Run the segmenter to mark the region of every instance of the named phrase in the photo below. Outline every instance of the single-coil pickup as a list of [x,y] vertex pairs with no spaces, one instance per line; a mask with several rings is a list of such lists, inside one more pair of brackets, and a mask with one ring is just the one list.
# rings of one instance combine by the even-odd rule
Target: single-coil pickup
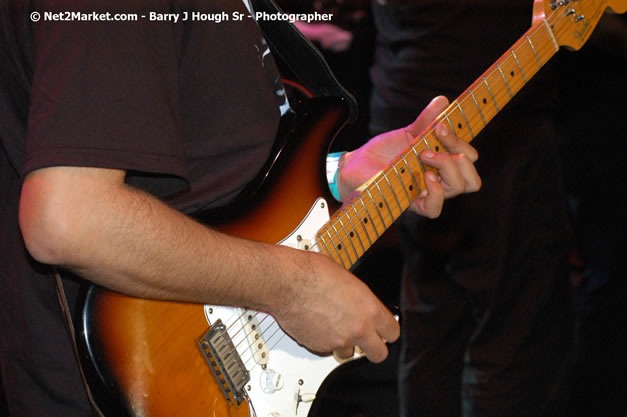
[[[264,338],[260,323],[258,319],[258,313],[254,311],[244,310],[240,316],[240,321],[250,349],[256,363],[260,365],[267,365],[269,358],[269,349]],[[275,323],[274,320],[268,320],[269,323]],[[261,315],[265,318],[265,314]]]

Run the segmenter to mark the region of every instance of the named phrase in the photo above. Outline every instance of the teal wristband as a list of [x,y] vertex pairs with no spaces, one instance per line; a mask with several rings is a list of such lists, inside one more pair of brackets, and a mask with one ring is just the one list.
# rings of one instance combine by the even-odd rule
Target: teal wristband
[[338,166],[341,156],[346,152],[335,152],[327,155],[327,161],[326,168],[327,180],[329,184],[329,188],[334,198],[339,201],[340,199],[337,180],[338,170]]

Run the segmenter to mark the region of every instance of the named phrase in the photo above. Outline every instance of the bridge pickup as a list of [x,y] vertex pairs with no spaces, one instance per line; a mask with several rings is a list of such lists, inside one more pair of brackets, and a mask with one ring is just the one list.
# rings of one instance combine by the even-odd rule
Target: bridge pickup
[[233,405],[240,405],[244,400],[246,395],[244,389],[245,385],[250,379],[250,375],[239,355],[227,331],[226,327],[221,320],[217,320],[205,334],[201,338],[198,343],[204,356],[207,361],[212,372],[216,378],[223,393],[228,402]]

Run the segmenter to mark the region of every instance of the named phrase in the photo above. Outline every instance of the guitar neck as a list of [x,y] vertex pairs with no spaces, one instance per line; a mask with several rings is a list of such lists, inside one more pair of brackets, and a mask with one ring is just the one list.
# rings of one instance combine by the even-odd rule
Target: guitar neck
[[462,139],[470,143],[474,138],[551,58],[560,48],[551,24],[545,19],[539,19],[529,30],[421,133],[408,148],[396,157],[390,166],[373,177],[350,202],[337,211],[318,233],[318,250],[334,259],[347,269],[351,268],[374,242],[390,227],[411,204],[425,187],[424,173],[430,169],[422,163],[418,155],[425,150],[440,152],[447,151],[435,136],[435,126],[443,122]]

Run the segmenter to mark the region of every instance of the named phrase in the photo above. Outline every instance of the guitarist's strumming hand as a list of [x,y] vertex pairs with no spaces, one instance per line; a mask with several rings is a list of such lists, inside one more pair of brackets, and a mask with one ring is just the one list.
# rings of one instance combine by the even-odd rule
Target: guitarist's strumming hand
[[[481,180],[473,164],[478,158],[478,153],[472,146],[455,135],[447,126],[441,124],[436,127],[436,136],[449,152],[438,153],[426,151],[419,155],[425,166],[439,169],[439,176],[429,170],[425,175],[426,188],[410,208],[423,216],[434,218],[440,215],[444,199],[464,193],[478,191],[481,186]],[[340,161],[338,176],[338,184],[340,195],[344,198],[348,197],[354,190],[388,165],[393,158],[407,147],[448,105],[448,101],[443,95],[433,99],[413,123],[406,127],[378,135],[360,148],[344,155]]]
[[[298,260],[300,271],[290,280],[289,297],[284,297],[282,305],[274,310],[274,314],[283,329],[309,350],[319,354],[333,354],[340,359],[347,359],[353,356],[355,346],[359,346],[369,360],[376,363],[381,362],[387,357],[388,351],[385,341],[393,342],[397,340],[400,334],[399,324],[391,313],[361,280],[357,278],[329,257],[313,252],[288,250],[284,255],[303,257]],[[294,287],[298,287],[298,292],[293,291]]]

